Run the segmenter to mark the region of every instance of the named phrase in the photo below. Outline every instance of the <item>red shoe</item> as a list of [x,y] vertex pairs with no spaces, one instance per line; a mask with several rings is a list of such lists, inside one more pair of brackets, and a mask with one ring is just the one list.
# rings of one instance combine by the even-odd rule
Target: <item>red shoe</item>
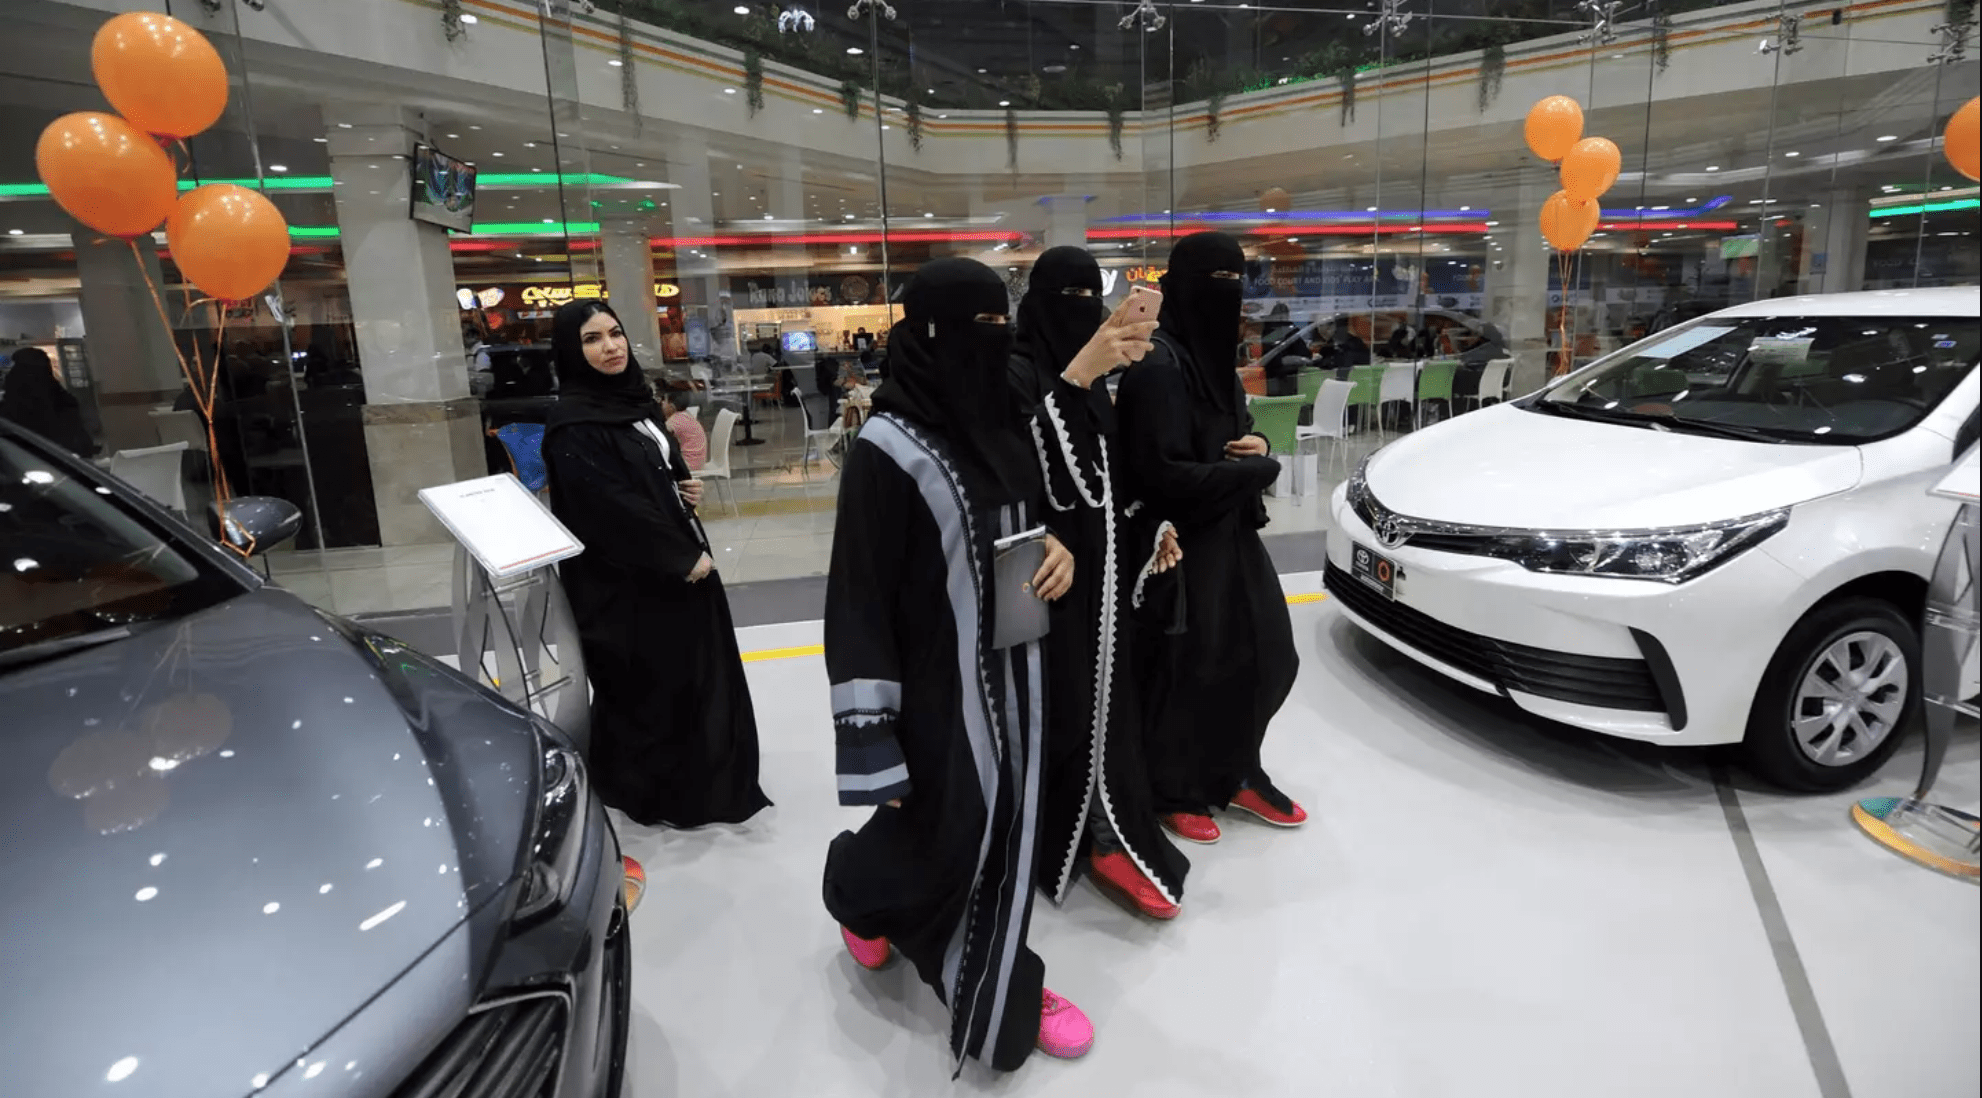
[[868,970],[877,970],[886,966],[892,957],[891,945],[885,937],[871,940],[859,938],[846,928],[841,927],[843,940],[850,954],[857,963]]
[[1270,785],[1263,790],[1249,787],[1240,790],[1227,807],[1248,812],[1270,825],[1285,828],[1298,827],[1307,821],[1308,815],[1303,808]]
[[1073,1004],[1049,990],[1043,990],[1040,1026],[1037,1044],[1040,1050],[1053,1057],[1067,1059],[1080,1058],[1091,1049],[1094,1039],[1094,1027],[1082,1010]]
[[1179,837],[1188,841],[1201,844],[1213,844],[1220,839],[1221,833],[1216,823],[1207,815],[1184,813],[1175,813],[1162,816],[1162,822],[1166,828]]
[[1166,900],[1158,889],[1134,864],[1125,852],[1119,851],[1105,855],[1091,856],[1090,863],[1094,880],[1103,891],[1132,906],[1138,912],[1153,919],[1166,920],[1175,918],[1180,912],[1179,906]]

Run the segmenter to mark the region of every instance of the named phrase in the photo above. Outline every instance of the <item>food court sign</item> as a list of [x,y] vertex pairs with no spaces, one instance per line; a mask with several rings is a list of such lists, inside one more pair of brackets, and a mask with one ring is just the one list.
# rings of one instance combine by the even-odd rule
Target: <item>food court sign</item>
[[[587,282],[572,284],[525,285],[517,292],[524,307],[556,307],[575,300],[608,298],[609,294],[604,284]],[[506,295],[501,288],[493,287],[477,292],[464,287],[457,291],[464,308],[472,307],[468,303],[471,299],[486,308],[500,304]],[[654,295],[658,301],[678,297],[681,291],[677,283],[657,282],[654,287]]]

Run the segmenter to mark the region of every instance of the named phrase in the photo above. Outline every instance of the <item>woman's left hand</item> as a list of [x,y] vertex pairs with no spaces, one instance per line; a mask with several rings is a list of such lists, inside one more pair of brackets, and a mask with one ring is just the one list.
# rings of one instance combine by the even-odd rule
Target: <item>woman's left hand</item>
[[1065,595],[1071,588],[1073,582],[1075,562],[1072,554],[1057,537],[1047,534],[1044,539],[1046,550],[1045,559],[1033,578],[1033,590],[1038,597],[1046,601],[1054,601]]
[[1265,439],[1257,435],[1248,435],[1226,444],[1225,453],[1228,458],[1239,458],[1251,456],[1269,456],[1270,450]]
[[685,504],[691,509],[698,508],[703,496],[704,485],[700,479],[692,478],[677,482],[678,489]]
[[1165,527],[1161,536],[1154,563],[1151,568],[1152,574],[1159,574],[1167,571],[1181,563],[1183,556],[1174,527]]

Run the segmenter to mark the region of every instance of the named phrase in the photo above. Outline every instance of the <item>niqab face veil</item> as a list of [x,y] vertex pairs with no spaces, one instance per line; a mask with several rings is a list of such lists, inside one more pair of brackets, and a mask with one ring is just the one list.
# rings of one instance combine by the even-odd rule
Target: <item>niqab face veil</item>
[[1040,489],[1036,459],[1025,433],[1026,427],[1008,378],[1013,339],[1010,325],[978,322],[977,315],[1005,315],[1010,307],[1004,283],[989,268],[974,260],[950,257],[920,267],[903,292],[903,318],[889,333],[889,378],[873,398],[876,411],[892,413],[938,432],[949,444],[970,488],[983,503],[998,505],[1034,498]]
[[[1243,289],[1244,251],[1233,237],[1219,232],[1203,232],[1184,238],[1173,250],[1167,271],[1160,281],[1165,295],[1160,317],[1160,331],[1183,345],[1191,360],[1183,372],[1194,396],[1229,414],[1236,404],[1234,379]],[[1216,277],[1222,271],[1238,277]]]
[[569,302],[558,309],[553,318],[553,354],[560,396],[550,415],[550,427],[579,422],[630,424],[646,418],[658,418],[659,408],[651,388],[629,346],[626,366],[619,374],[607,375],[592,366],[584,354],[582,326],[600,312],[618,319],[617,314],[601,301]]
[[[1042,386],[1050,387],[1106,321],[1109,312],[1102,302],[1102,277],[1097,261],[1083,248],[1059,245],[1042,254],[1030,274],[1027,293],[1018,308],[1016,337],[1019,351],[1032,364]],[[1098,384],[1090,389],[1090,399],[1102,407],[1107,404],[1106,390]],[[1074,289],[1088,290],[1088,295],[1067,293]]]

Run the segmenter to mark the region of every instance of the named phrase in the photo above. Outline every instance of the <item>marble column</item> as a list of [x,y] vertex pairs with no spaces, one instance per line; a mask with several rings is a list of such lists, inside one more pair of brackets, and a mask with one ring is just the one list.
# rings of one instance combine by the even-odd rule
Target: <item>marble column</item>
[[598,211],[601,227],[601,255],[606,293],[626,332],[635,358],[650,372],[663,367],[655,288],[656,279],[650,240],[652,226],[648,216],[632,202],[629,209],[621,209],[619,200],[601,197]]
[[667,182],[674,184],[667,197],[668,226],[674,241],[674,279],[680,287],[683,316],[691,325],[698,316],[707,324],[710,357],[724,362],[735,358],[733,313],[718,274],[713,246],[695,243],[715,234],[711,177],[706,143],[686,133],[679,140],[670,143],[667,154]]
[[1048,247],[1067,246],[1086,248],[1088,223],[1087,207],[1092,198],[1083,194],[1062,194],[1042,197],[1039,201],[1045,213],[1046,227],[1046,243]]
[[1484,283],[1487,298],[1485,317],[1500,329],[1510,356],[1514,358],[1517,391],[1547,376],[1549,281],[1554,255],[1539,231],[1538,218],[1543,201],[1553,192],[1554,180],[1536,177],[1511,190],[1508,201],[1494,203],[1491,243],[1501,245],[1498,251],[1490,249]]
[[486,475],[478,402],[470,397],[452,260],[445,229],[409,218],[409,155],[427,131],[420,112],[398,106],[328,104],[324,110],[334,197],[365,392],[364,431],[383,546],[446,542],[450,537],[417,497],[418,489]]
[[184,383],[170,330],[161,318],[150,287],[155,285],[171,316],[179,295],[168,292],[151,237],[139,237],[135,247],[79,226],[70,234],[77,259],[84,333],[84,348],[102,422],[102,442],[105,453],[160,444],[149,414],[150,407],[175,400]]
[[1822,210],[1826,215],[1821,240],[1813,240],[1805,250],[1804,293],[1854,292],[1864,287],[1867,240],[1870,226],[1868,201],[1850,188],[1832,191]]

